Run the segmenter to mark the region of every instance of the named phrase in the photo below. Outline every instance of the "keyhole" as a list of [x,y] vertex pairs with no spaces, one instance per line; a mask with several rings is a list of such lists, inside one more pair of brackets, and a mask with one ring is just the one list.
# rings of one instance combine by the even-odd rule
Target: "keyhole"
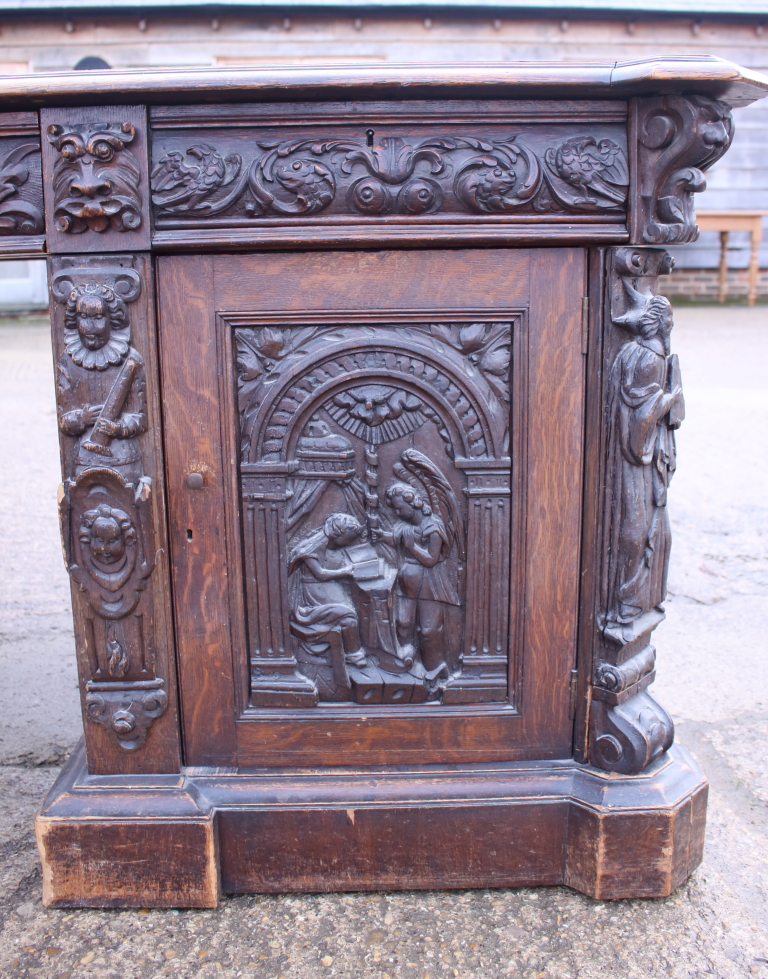
[[367,129],[366,134],[367,146],[372,147],[374,144],[373,140],[374,140],[374,129]]
[[186,533],[188,542],[192,542],[193,538],[193,532],[191,529],[187,529]]

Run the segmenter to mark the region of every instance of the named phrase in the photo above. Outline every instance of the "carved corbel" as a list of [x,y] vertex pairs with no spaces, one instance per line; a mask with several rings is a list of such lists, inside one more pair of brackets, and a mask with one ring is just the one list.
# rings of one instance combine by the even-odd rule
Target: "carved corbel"
[[589,760],[599,768],[634,775],[669,748],[673,739],[673,724],[667,713],[645,691],[655,677],[655,652],[648,638],[663,619],[671,538],[666,506],[668,485],[675,469],[675,432],[685,416],[678,360],[669,348],[673,321],[670,302],[658,294],[658,276],[671,272],[672,260],[663,249],[624,247],[610,253],[608,311],[610,323],[607,341],[608,360],[605,414],[607,421],[603,564],[590,715]]
[[631,239],[639,244],[672,244],[697,240],[699,231],[695,221],[693,195],[706,189],[704,173],[726,152],[733,138],[734,126],[729,107],[724,103],[701,95],[681,96],[666,95],[633,99],[631,103],[630,141],[634,148],[633,185],[631,199]]
[[161,679],[131,683],[107,683],[89,682],[87,686],[86,705],[87,716],[112,734],[124,750],[133,750],[139,748],[145,743],[149,729],[154,721],[165,713],[168,705],[168,697]]

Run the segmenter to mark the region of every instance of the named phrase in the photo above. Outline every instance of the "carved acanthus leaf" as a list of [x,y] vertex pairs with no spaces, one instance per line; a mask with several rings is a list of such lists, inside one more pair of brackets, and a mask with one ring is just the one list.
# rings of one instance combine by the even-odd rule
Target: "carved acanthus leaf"
[[39,143],[25,143],[10,151],[0,163],[0,234],[41,234],[44,229],[44,218],[42,210],[35,203],[20,198],[20,188],[28,182],[30,174],[28,158],[40,154]]
[[332,207],[341,213],[374,216],[396,214],[416,216],[445,210],[484,214],[507,214],[522,210],[552,210],[580,212],[623,210],[627,196],[628,173],[625,153],[616,142],[587,135],[574,137],[546,149],[542,158],[516,134],[497,141],[468,136],[430,138],[410,143],[398,136],[385,136],[374,146],[356,138],[275,140],[258,143],[262,152],[243,168],[239,154],[224,155],[205,142],[189,147],[184,155],[175,149],[165,153],[152,171],[153,200],[159,216],[194,213],[202,216],[220,214],[238,202],[249,217],[315,215]]

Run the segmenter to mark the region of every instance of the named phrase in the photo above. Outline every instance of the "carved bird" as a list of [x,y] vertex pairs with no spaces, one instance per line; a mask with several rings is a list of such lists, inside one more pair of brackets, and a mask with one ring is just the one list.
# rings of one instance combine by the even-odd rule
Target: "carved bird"
[[545,155],[546,164],[551,172],[579,191],[584,196],[573,199],[575,204],[589,203],[604,206],[617,206],[625,203],[629,178],[625,156],[620,147],[608,138],[597,142],[593,137],[577,137],[565,141],[556,151],[549,149]]
[[151,179],[154,203],[164,209],[193,210],[205,207],[204,200],[222,186],[229,184],[239,173],[242,161],[236,153],[223,159],[209,144],[200,144],[187,148],[186,155],[195,159],[200,163],[189,166],[185,163],[185,156],[177,151],[168,152],[152,170]]

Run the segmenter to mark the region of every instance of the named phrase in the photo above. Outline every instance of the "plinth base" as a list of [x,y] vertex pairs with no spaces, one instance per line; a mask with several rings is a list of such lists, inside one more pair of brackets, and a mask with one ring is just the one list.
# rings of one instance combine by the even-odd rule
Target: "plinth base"
[[708,783],[687,752],[676,745],[639,776],[620,776],[578,764],[571,760],[388,769],[264,770],[243,772],[191,769],[178,776],[88,776],[82,747],[72,756],[37,815],[36,827],[43,868],[43,903],[57,907],[215,907],[221,892],[315,892],[567,885],[597,899],[664,897],[680,885],[702,860]]

